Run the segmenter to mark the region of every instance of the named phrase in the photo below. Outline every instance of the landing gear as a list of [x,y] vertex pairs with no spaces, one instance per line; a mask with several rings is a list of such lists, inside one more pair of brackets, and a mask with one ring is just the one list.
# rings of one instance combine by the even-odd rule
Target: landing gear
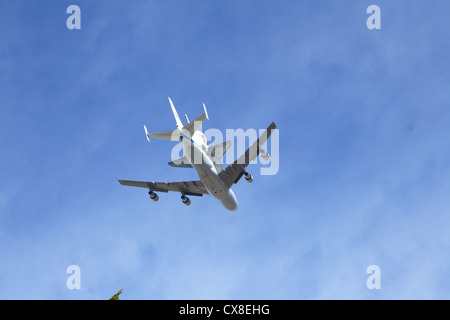
[[157,194],[150,190],[148,193],[151,199],[156,202],[157,201],[159,200],[159,196]]
[[253,182],[253,177],[250,173],[246,172],[245,173],[245,180],[250,183]]
[[181,198],[182,202],[187,206],[189,206],[191,204],[191,200],[187,197],[184,195],[182,195]]

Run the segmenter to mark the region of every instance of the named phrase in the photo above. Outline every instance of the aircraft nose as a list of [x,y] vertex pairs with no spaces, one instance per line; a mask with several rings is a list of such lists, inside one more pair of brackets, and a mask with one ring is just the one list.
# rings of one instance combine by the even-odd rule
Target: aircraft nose
[[226,203],[222,202],[222,203],[227,210],[231,211],[235,211],[239,208],[238,207],[237,203],[228,202]]
[[221,200],[221,202],[225,208],[231,211],[236,211],[238,208],[238,203],[236,197],[231,189],[230,189],[228,193],[228,197],[223,200]]
[[227,208],[228,210],[233,211],[237,211],[238,207],[238,204],[237,203],[233,203],[228,207]]

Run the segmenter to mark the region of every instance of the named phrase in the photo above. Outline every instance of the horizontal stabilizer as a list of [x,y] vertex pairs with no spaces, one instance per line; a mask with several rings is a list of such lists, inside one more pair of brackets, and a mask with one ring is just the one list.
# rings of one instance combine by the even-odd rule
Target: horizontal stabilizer
[[179,139],[180,135],[178,130],[173,130],[175,131],[170,131],[155,133],[147,133],[147,138],[152,138],[168,140],[175,141],[179,141]]

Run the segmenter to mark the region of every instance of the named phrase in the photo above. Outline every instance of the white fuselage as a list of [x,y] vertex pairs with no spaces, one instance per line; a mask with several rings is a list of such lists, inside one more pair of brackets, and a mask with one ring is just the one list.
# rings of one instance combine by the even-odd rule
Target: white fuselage
[[212,159],[205,151],[207,148],[205,136],[200,131],[196,131],[194,135],[191,138],[188,132],[182,132],[184,131],[179,129],[184,153],[194,169],[196,170],[201,181],[211,195],[219,200],[225,208],[232,211],[237,210],[238,205],[236,197],[231,188],[227,187],[220,177]]

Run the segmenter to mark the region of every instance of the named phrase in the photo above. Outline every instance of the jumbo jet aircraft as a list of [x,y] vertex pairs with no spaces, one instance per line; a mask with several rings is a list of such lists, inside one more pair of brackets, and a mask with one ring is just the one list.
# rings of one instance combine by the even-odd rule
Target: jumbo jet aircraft
[[168,164],[175,167],[190,167],[196,170],[200,180],[194,181],[170,182],[153,182],[118,180],[121,185],[145,188],[149,189],[149,195],[152,200],[158,201],[159,197],[155,192],[167,192],[172,191],[181,193],[181,201],[188,206],[192,203],[188,196],[196,196],[211,195],[219,200],[226,209],[233,211],[238,209],[238,203],[231,186],[239,181],[243,175],[248,183],[253,181],[252,175],[245,170],[249,163],[255,159],[260,153],[264,159],[268,159],[268,153],[261,148],[275,129],[276,125],[273,121],[264,132],[243,155],[223,170],[221,160],[223,155],[231,145],[230,141],[207,147],[207,141],[205,136],[199,129],[205,118],[209,120],[208,113],[204,104],[204,113],[191,122],[185,114],[187,124],[183,125],[180,119],[171,99],[168,98],[176,121],[176,130],[149,134],[145,125],[144,126],[147,139],[150,143],[150,138],[155,138],[181,142],[185,156]]

